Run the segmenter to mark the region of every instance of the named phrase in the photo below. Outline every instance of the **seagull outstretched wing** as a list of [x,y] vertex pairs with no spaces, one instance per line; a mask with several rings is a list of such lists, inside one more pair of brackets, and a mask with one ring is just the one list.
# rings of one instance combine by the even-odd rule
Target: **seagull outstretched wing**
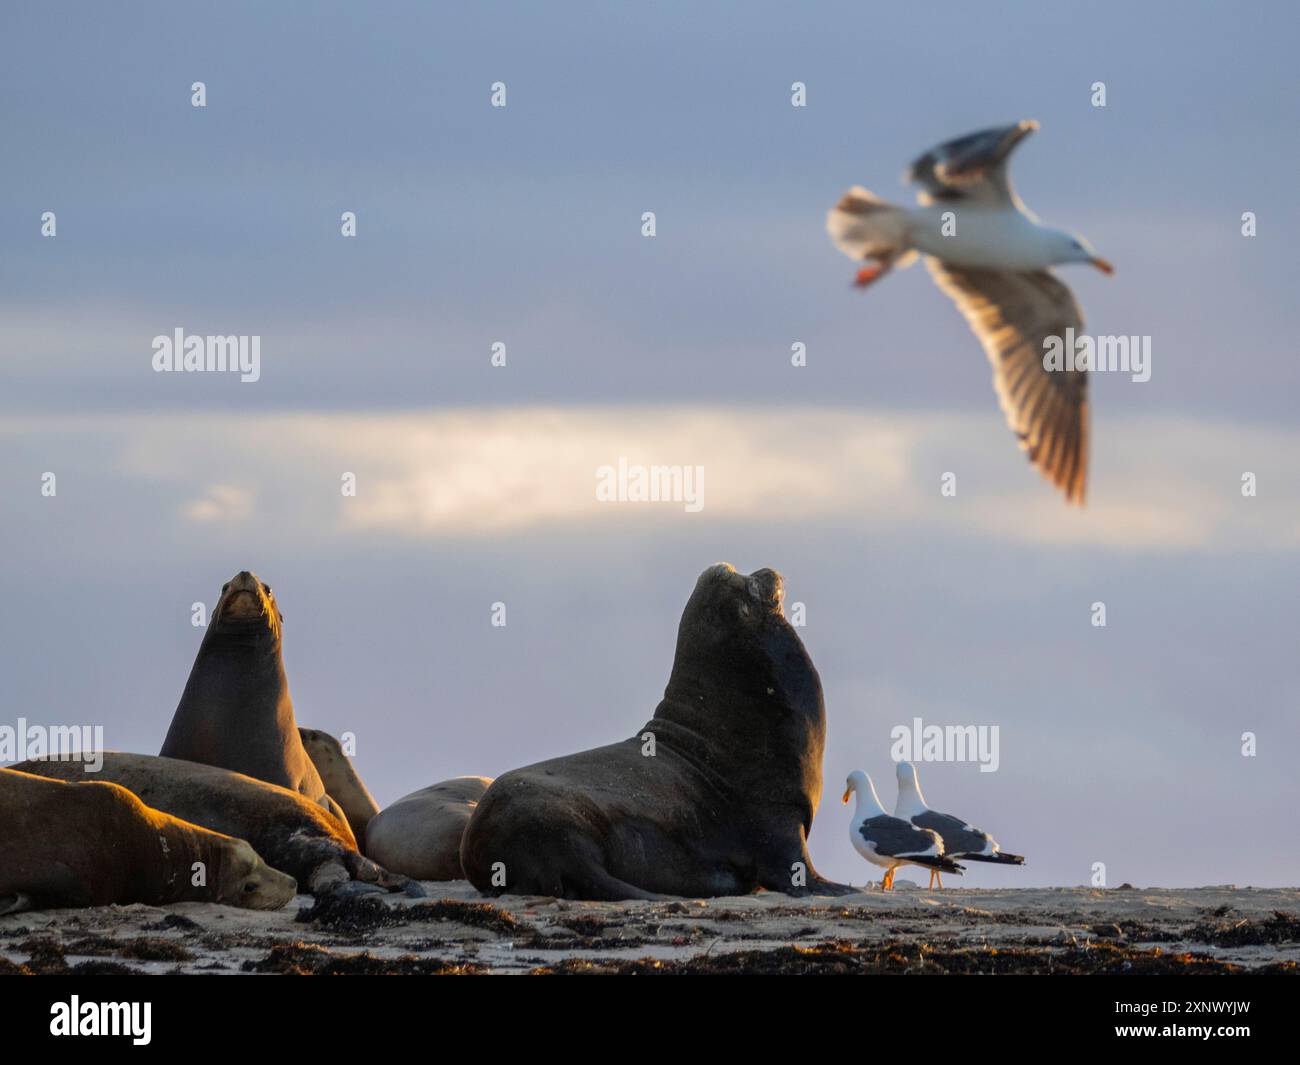
[[984,348],[994,370],[994,386],[1006,419],[1031,461],[1050,481],[1064,491],[1068,502],[1083,504],[1086,490],[1089,427],[1088,376],[1085,370],[1047,370],[1043,363],[1046,337],[1065,337],[1067,328],[1082,333],[1082,315],[1069,288],[1047,270],[1028,272],[958,269],[927,255],[926,264],[938,286],[954,300]]
[[1011,186],[1007,171],[1008,157],[1017,145],[1039,126],[1035,120],[1023,120],[1015,125],[984,130],[946,142],[928,151],[914,162],[905,175],[905,180],[923,186],[918,198],[922,204],[958,201],[983,202],[991,206],[1010,204],[1021,206]]

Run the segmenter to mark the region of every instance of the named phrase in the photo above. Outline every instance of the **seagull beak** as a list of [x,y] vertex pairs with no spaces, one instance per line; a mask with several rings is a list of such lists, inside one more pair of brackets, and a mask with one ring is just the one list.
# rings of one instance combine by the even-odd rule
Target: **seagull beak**
[[851,793],[851,789],[845,791],[842,797],[842,803],[846,805],[849,801]]
[[1110,262],[1100,257],[1094,257],[1089,260],[1093,266],[1108,276],[1114,274],[1114,268]]

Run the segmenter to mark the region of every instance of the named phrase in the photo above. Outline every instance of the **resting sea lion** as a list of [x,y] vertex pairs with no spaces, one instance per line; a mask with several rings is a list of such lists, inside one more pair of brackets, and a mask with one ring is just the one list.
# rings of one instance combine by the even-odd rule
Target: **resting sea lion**
[[269,587],[248,571],[242,571],[223,586],[159,756],[187,760],[235,771],[298,792],[325,806],[326,788],[300,740],[281,654],[282,615]]
[[[271,866],[296,878],[303,891],[315,894],[337,890],[366,890],[355,882],[391,890],[408,889],[408,878],[390,873],[360,854],[347,823],[299,794],[229,770],[158,756],[105,752],[102,767],[93,777],[122,785],[151,806],[185,820],[249,842],[255,851]],[[85,780],[82,762],[31,760],[14,768],[62,780]]]
[[630,740],[514,770],[496,779],[481,801],[462,838],[461,862],[468,879],[485,894],[531,893],[587,900],[747,894],[760,887],[793,895],[850,893],[855,889],[823,880],[814,870],[805,844],[821,794],[825,717],[820,679],[797,634],[782,615],[783,581],[769,568],[745,576],[722,564],[702,573],[682,615],[671,676],[652,720]]
[[377,804],[357,773],[338,740],[324,731],[299,727],[298,731],[304,748],[320,777],[328,796],[338,804],[363,852],[368,854],[364,846],[366,826],[379,811]]
[[488,778],[469,776],[443,781],[405,796],[384,809],[370,821],[366,830],[365,853],[388,869],[421,880],[439,881],[464,879],[459,852],[464,831],[481,797],[492,781]]
[[[246,841],[205,829],[149,807],[127,789],[108,782],[67,783],[10,769],[0,769],[0,914],[56,907],[139,903],[161,905],[181,901],[211,901],[245,908],[274,909],[285,905],[297,893],[295,879],[269,867]],[[195,863],[202,863],[202,885],[195,886]]]

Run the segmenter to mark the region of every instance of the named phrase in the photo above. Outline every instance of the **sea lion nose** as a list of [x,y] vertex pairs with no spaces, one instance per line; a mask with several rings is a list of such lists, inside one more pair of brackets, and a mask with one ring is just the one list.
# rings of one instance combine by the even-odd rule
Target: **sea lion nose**
[[246,570],[238,573],[230,582],[231,588],[237,590],[254,589],[259,585],[256,576],[251,572]]
[[750,575],[751,587],[759,598],[768,603],[778,605],[783,601],[784,594],[783,579],[779,573],[769,568],[763,568]]

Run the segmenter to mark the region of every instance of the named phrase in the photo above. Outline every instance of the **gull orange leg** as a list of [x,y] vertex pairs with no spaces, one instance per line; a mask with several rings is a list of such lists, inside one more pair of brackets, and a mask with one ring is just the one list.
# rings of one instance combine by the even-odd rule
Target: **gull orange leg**
[[930,878],[929,882],[928,889],[933,890],[935,881],[937,871],[932,867],[930,870]]

